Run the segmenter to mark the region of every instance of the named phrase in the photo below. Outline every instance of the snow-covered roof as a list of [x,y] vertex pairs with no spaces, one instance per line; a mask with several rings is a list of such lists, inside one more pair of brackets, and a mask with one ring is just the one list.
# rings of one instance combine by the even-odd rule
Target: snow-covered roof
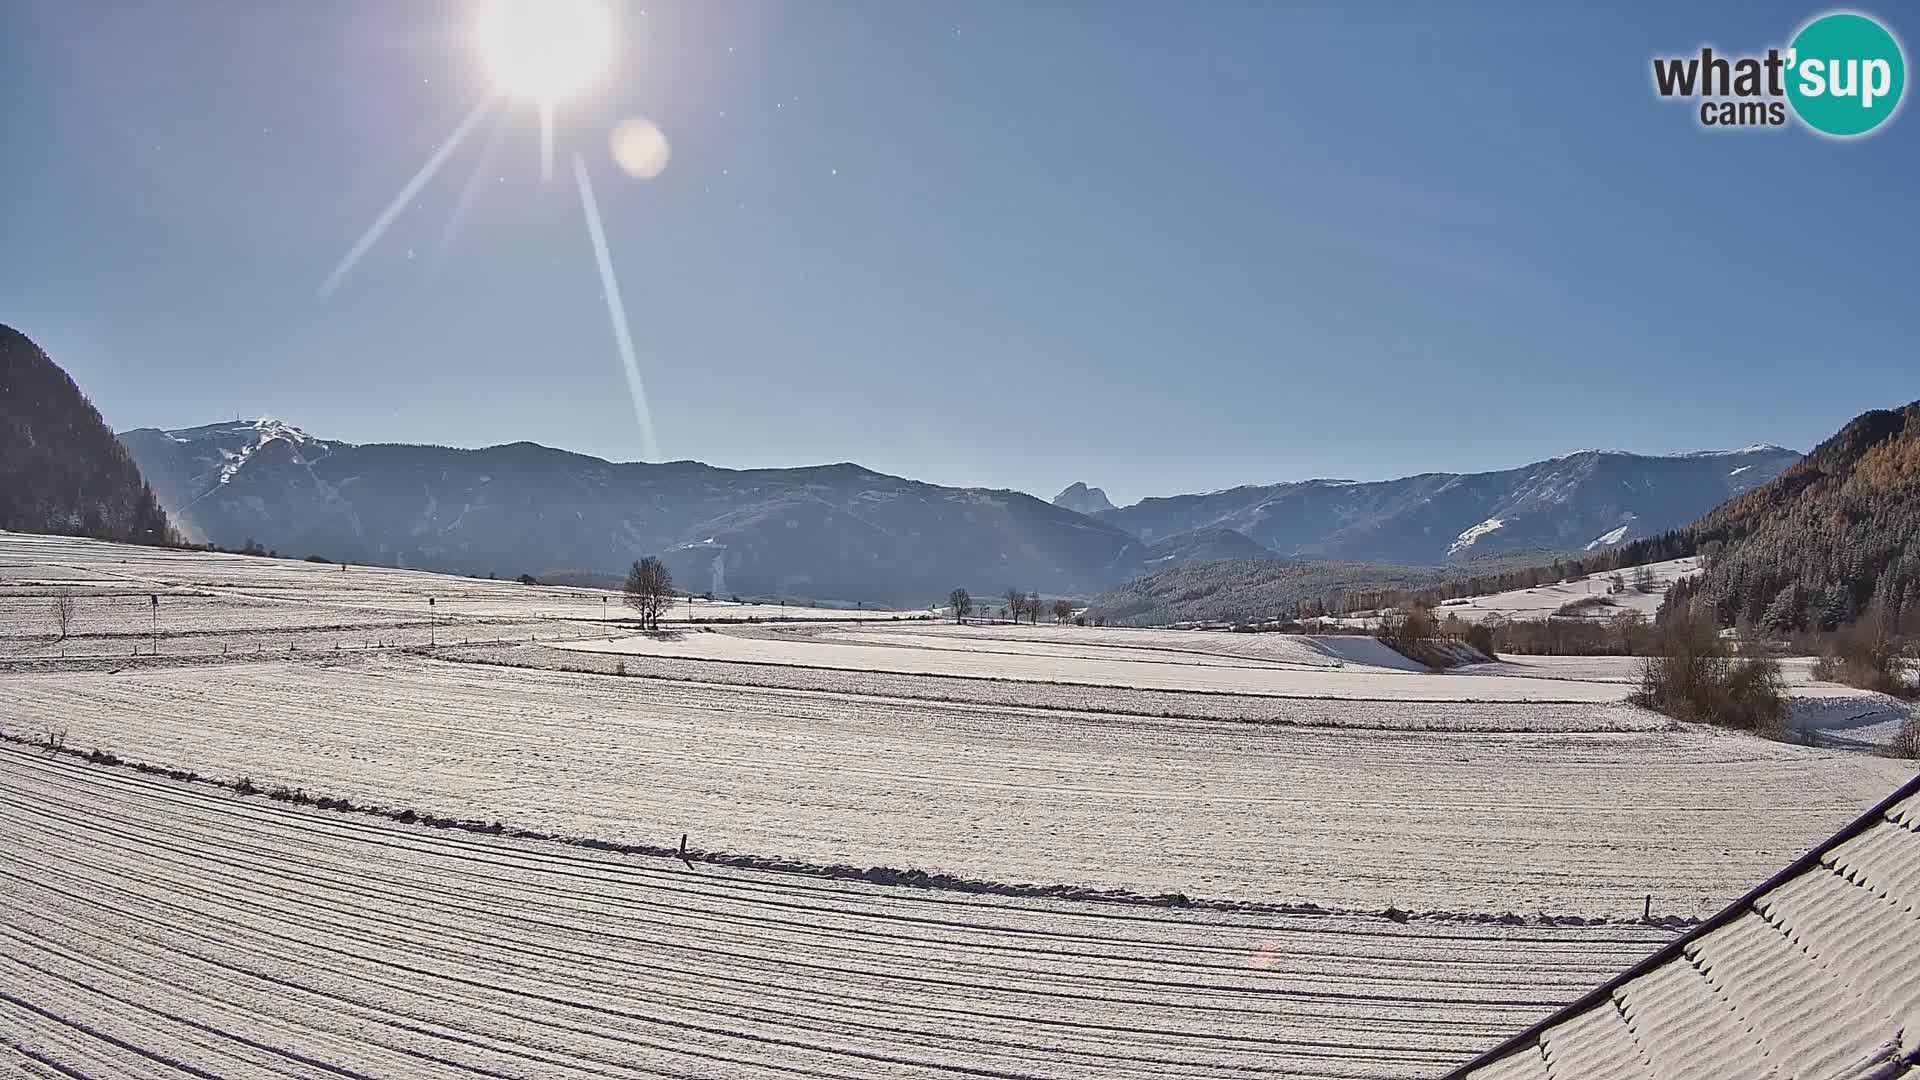
[[1451,1074],[1448,1080],[1554,1080],[1561,1077],[1600,1077],[1641,1080],[1671,1077],[1748,1077],[1771,1080],[1904,1080],[1920,1067],[1920,900],[1920,775],[1871,811],[1692,932],[1557,1013]]

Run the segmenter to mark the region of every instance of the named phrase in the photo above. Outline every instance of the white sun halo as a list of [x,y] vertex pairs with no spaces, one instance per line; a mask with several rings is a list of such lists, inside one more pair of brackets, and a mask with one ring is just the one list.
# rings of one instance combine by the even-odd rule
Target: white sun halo
[[[435,258],[436,264],[462,220],[508,113],[501,98],[519,98],[534,105],[540,122],[540,178],[551,181],[554,171],[556,102],[581,93],[599,81],[613,59],[619,27],[605,0],[479,0],[473,40],[494,87],[465,117],[353,245],[318,290],[323,298],[334,292],[487,116],[496,116],[493,135],[455,209]],[[570,158],[615,340],[627,378],[641,438],[641,450],[650,461],[659,458],[653,424],[603,222],[584,158],[577,151]],[[664,135],[648,121],[636,117],[619,124],[611,138],[615,159],[631,176],[653,178],[665,167],[671,152]]]
[[499,91],[547,105],[586,90],[602,75],[611,57],[614,41],[614,22],[603,0],[489,0],[480,9],[475,36],[482,61]]

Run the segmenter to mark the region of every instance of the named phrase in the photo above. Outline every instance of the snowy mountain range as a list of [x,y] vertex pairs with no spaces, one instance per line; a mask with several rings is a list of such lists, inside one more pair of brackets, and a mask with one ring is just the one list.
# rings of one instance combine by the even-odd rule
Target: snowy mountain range
[[882,474],[851,463],[787,469],[730,470],[692,462],[618,463],[523,442],[477,450],[324,440],[278,420],[262,419],[175,430],[137,429],[119,437],[177,526],[195,538],[237,548],[250,540],[288,554],[502,576],[563,570],[616,575],[637,556],[660,554],[682,586],[700,591],[921,605],[960,585],[990,595],[1010,586],[1056,594],[1082,594],[1192,561],[1307,557],[1430,566],[1516,550],[1590,551],[1687,523],[1730,496],[1768,481],[1800,456],[1775,446],[1667,457],[1588,450],[1498,473],[1424,475],[1382,482],[1315,480],[1152,499],[1115,509],[1100,490],[1076,483],[1050,503],[1016,491],[944,487]]
[[877,473],[848,463],[795,469],[728,470],[694,462],[618,463],[523,442],[477,450],[412,445],[356,444],[320,439],[280,421],[263,419],[168,431],[141,428],[119,436],[160,498],[190,535],[228,547],[255,542],[285,554],[501,576],[568,570],[617,575],[635,558],[656,553],[666,560],[679,586],[697,591],[925,605],[960,585],[989,594],[1012,585],[1060,594],[1091,591],[1142,572],[1148,548],[1120,529],[1018,492],[941,487]]
[[1352,560],[1411,565],[1435,565],[1514,550],[1594,551],[1682,526],[1728,498],[1764,484],[1800,458],[1798,453],[1774,445],[1658,457],[1617,451],[1585,450],[1509,470],[1471,474],[1433,473],[1385,481],[1311,480],[1145,500],[1092,515],[1151,544],[1199,529],[1231,529],[1278,557]]

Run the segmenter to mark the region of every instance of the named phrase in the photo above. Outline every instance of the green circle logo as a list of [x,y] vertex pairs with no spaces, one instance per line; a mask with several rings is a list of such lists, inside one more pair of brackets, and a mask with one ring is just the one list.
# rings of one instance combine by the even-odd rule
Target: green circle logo
[[1859,14],[1837,13],[1820,17],[1803,28],[1790,44],[1787,95],[1797,115],[1814,130],[1835,137],[1859,136],[1873,130],[1890,117],[1898,106],[1904,87],[1904,58],[1897,40],[1875,20]]

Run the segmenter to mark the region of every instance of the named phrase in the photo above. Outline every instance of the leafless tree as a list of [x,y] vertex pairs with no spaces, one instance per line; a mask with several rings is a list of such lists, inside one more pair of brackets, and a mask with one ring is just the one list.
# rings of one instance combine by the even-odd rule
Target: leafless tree
[[657,630],[662,616],[673,600],[673,586],[670,574],[662,561],[656,557],[650,556],[632,563],[624,588],[625,603],[639,615],[643,630]]
[[973,602],[969,592],[963,588],[956,588],[949,595],[949,605],[956,623],[963,623],[972,612]]
[[1025,594],[1016,588],[1010,587],[1005,594],[1006,604],[1005,612],[1009,615],[1013,622],[1017,623],[1024,613],[1026,601]]
[[1635,569],[1633,580],[1633,587],[1638,593],[1646,594],[1654,592],[1658,584],[1656,577],[1650,567],[1643,564]]
[[1041,598],[1037,592],[1029,592],[1025,599],[1025,609],[1030,621],[1036,626],[1042,611]]
[[1063,599],[1055,602],[1052,609],[1056,623],[1065,624],[1070,620],[1074,612],[1073,603]]
[[63,591],[54,596],[52,603],[52,610],[58,633],[58,640],[64,641],[69,637],[71,624],[75,609],[75,601],[70,591]]

